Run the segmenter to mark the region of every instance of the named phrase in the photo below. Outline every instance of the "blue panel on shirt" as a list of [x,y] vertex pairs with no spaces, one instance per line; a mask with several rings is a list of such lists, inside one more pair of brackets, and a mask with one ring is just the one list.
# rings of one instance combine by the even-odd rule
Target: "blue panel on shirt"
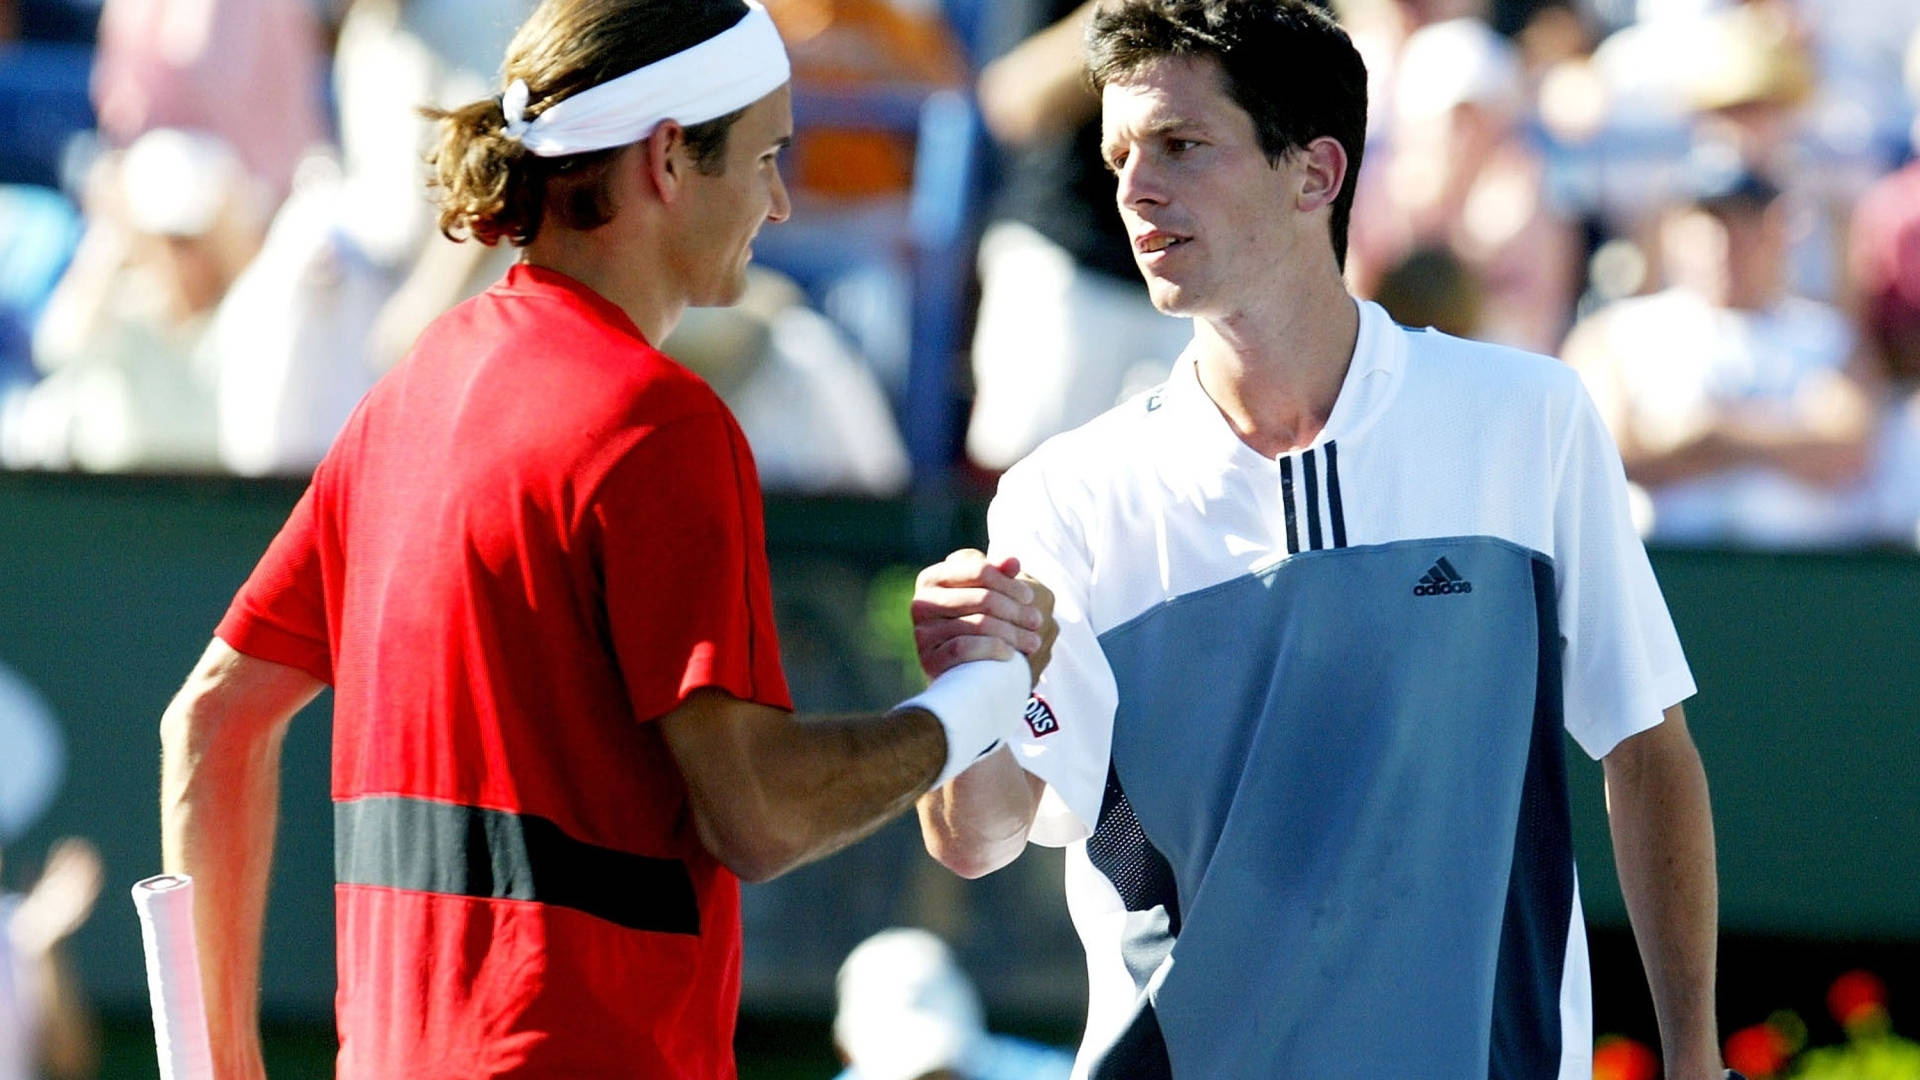
[[[1158,606],[1099,638],[1118,683],[1109,809],[1119,788],[1153,852],[1170,866],[1176,897],[1130,897],[1127,906],[1165,905],[1178,912],[1169,967],[1144,997],[1175,1077],[1552,1076],[1559,1066],[1558,992],[1571,899],[1571,854],[1565,832],[1554,577],[1545,557],[1496,538],[1469,537],[1318,551]],[[1109,1060],[1095,1074],[1127,1075],[1166,1064]]]

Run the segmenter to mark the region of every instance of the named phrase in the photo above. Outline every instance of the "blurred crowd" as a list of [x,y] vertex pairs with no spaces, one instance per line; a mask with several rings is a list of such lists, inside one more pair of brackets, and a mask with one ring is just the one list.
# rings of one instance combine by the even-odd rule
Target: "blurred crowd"
[[[1915,544],[1920,500],[1920,5],[1906,0],[1335,0],[1373,79],[1369,134],[1346,267],[1355,294],[1381,301],[1400,321],[1557,355],[1580,371],[1621,446],[1646,534],[1664,542],[1809,547]],[[16,167],[0,189],[0,466],[299,475],[311,468],[354,403],[435,315],[496,279],[513,252],[447,241],[435,230],[424,184],[425,104],[456,105],[491,93],[503,47],[532,0],[0,0],[0,80],[54,87],[22,66],[79,56],[85,121],[41,177]],[[887,495],[948,464],[991,476],[1057,433],[1160,381],[1189,331],[1146,303],[1097,153],[1098,103],[1085,88],[1077,54],[1089,0],[769,0],[796,69],[795,222],[769,232],[746,304],[691,315],[666,349],[710,380],[741,416],[769,489]],[[925,102],[941,94],[965,103],[987,163],[959,179],[926,166]],[[945,458],[909,457],[904,431],[944,430],[946,399],[909,393],[916,365],[971,404]],[[913,258],[914,236],[932,212],[963,222],[972,275]],[[926,322],[941,299],[967,310],[955,325]],[[0,121],[45,124],[31,109]]]
[[[61,1080],[79,1080],[96,1075],[99,1053],[99,1025],[66,953],[66,941],[90,918],[102,887],[103,869],[99,851],[86,839],[67,837],[54,842],[37,873],[16,891],[0,884],[0,1080],[26,1080],[38,1076]],[[28,683],[4,664],[0,664],[0,811],[0,855],[12,856],[16,845],[49,808],[65,777],[65,739],[51,710]],[[7,880],[25,881],[9,860],[0,859]]]

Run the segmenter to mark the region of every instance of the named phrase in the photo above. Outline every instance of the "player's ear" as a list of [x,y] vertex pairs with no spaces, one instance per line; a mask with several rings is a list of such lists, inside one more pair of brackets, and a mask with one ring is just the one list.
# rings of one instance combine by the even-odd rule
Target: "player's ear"
[[685,129],[675,121],[667,120],[659,124],[643,144],[645,167],[648,179],[663,203],[673,203],[685,181],[692,164],[688,150]]
[[1332,204],[1346,185],[1349,163],[1347,153],[1338,140],[1329,136],[1320,136],[1295,152],[1296,160],[1300,165],[1300,183],[1296,198],[1296,208],[1303,212],[1312,212]]

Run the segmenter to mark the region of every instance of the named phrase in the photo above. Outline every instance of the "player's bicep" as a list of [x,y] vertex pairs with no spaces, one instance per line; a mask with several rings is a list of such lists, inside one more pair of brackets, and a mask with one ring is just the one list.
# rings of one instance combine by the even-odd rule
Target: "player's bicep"
[[215,632],[218,639],[244,655],[300,669],[323,683],[332,679],[329,623],[325,595],[317,487],[310,485],[236,596]]
[[326,685],[303,668],[243,653],[217,637],[211,641],[167,711],[173,726],[186,730],[220,729],[246,731],[267,730],[284,724],[317,696]]

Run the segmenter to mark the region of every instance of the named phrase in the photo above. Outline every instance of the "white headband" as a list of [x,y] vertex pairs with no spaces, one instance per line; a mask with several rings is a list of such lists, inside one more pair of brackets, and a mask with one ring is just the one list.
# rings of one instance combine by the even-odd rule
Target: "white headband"
[[790,80],[790,67],[785,48],[770,16],[756,0],[748,0],[748,15],[727,30],[699,44],[564,99],[528,122],[524,116],[530,93],[525,80],[515,79],[501,98],[507,133],[538,157],[556,157],[627,145],[645,138],[664,120],[693,125],[721,117],[755,102]]

